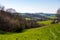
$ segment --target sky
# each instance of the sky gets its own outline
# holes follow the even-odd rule
[[[15,9],[17,12],[26,13],[37,13],[41,12],[46,13],[56,13],[57,9],[60,8],[60,0],[0,0],[0,4],[5,6],[6,9],[11,8]]]

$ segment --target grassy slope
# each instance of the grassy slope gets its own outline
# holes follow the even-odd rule
[[[53,15],[53,14],[49,16],[48,16],[44,14],[40,14],[40,15],[50,18],[56,18],[56,15]]]
[[[44,27],[36,28],[28,29],[25,31],[21,33],[17,33],[5,34],[0,34],[0,40],[60,40],[60,25],[58,24],[52,24]]]
[[[50,20],[46,20],[48,21],[39,21],[36,23],[41,24],[50,25],[52,21]]]

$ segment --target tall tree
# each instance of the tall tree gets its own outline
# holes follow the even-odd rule
[[[6,9],[6,12],[15,13],[16,13],[16,10],[12,8],[8,8],[10,9]]]
[[[5,7],[0,5],[0,10],[4,11]]]
[[[60,22],[60,7],[57,11],[57,16],[56,14],[57,20],[57,22]]]

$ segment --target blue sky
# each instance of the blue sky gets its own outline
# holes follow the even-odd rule
[[[7,8],[12,8],[16,10],[18,12],[27,13],[25,12],[30,13],[40,12],[47,13],[56,13],[56,11],[59,7],[60,9],[60,0],[0,0],[0,4],[3,5]]]

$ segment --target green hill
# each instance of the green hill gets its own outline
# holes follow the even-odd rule
[[[21,32],[23,33],[14,33],[4,34],[0,34],[0,40],[60,40],[60,24],[52,24],[50,25],[38,28],[26,29],[28,30]]]

